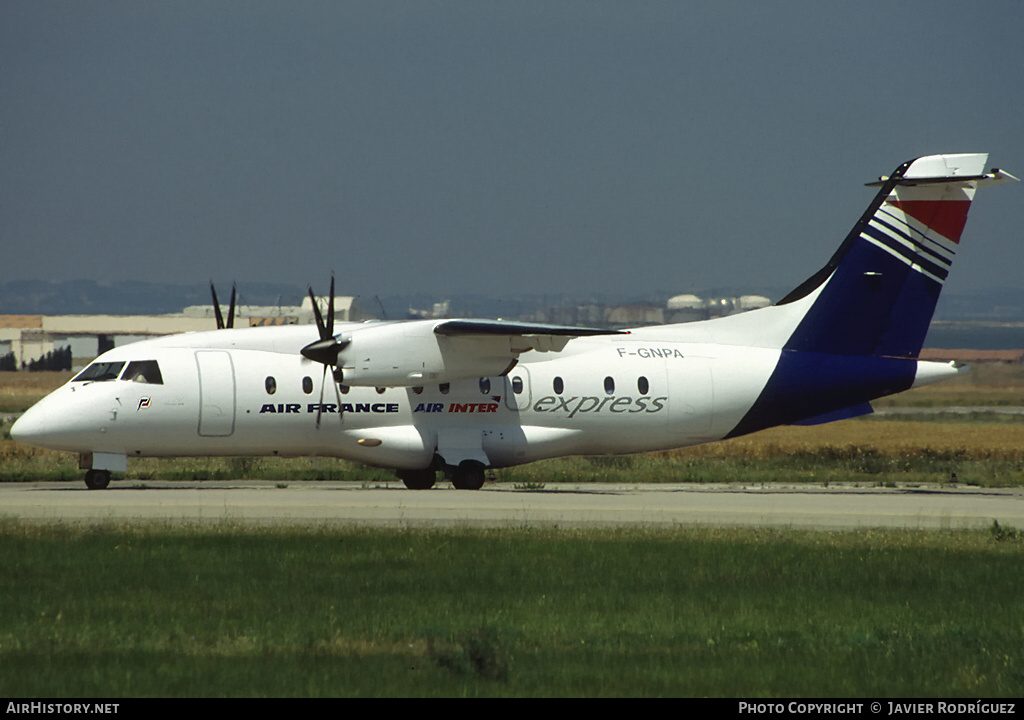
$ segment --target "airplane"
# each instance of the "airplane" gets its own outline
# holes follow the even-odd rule
[[[334,278],[325,319],[314,299],[315,325],[233,328],[218,317],[218,330],[171,335],[113,348],[23,414],[10,430],[12,438],[31,445],[78,453],[89,489],[107,488],[113,472],[126,473],[128,457],[217,456],[332,456],[393,470],[409,489],[431,489],[442,472],[458,489],[480,489],[489,470],[560,456],[621,454],[665,450],[739,436],[777,425],[822,423],[869,413],[874,399],[955,376],[965,369],[950,363],[920,361],[918,356],[977,188],[1018,181],[999,168],[986,172],[987,153],[929,155],[903,163],[890,175],[868,184],[878,193],[827,263],[773,306],[705,321],[614,330],[496,320],[444,319],[334,323]]]

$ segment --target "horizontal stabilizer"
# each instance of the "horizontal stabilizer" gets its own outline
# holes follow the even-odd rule
[[[974,153],[968,154],[937,155],[916,159],[903,175],[894,179],[889,176],[882,176],[876,181],[864,184],[868,187],[884,187],[891,179],[896,186],[909,187],[932,184],[972,183],[975,188],[984,187],[1020,181],[1015,176],[998,168],[993,168],[987,174],[983,170],[987,154]]]

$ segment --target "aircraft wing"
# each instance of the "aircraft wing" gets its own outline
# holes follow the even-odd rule
[[[532,350],[540,352],[561,352],[571,339],[585,336],[626,334],[626,331],[492,320],[467,320],[459,319],[372,323],[348,329],[342,334],[321,339],[302,348],[301,353],[307,358],[333,368],[346,385],[383,387],[418,386],[428,382],[448,383],[456,380],[504,375],[518,362],[520,354]]]
[[[561,351],[572,338],[582,337],[629,334],[628,331],[594,328],[496,320],[463,319],[444,320],[435,326],[433,332],[438,335],[453,338],[508,340],[510,351],[517,353],[533,350],[540,352]]]

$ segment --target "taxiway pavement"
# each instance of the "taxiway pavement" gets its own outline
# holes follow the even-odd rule
[[[77,483],[0,483],[0,518],[16,518],[24,521],[90,523],[149,521],[170,523],[339,524],[388,527],[514,527],[633,526],[664,527],[694,525],[775,527],[835,529],[876,528],[956,529],[989,527],[995,519],[1003,526],[1024,527],[1024,491],[938,485],[889,488],[843,485],[826,487],[801,485],[715,485],[549,484],[541,488],[519,488],[504,484],[487,484],[482,491],[458,491],[444,484],[427,491],[409,491],[399,483],[366,486],[343,482],[206,481],[202,482],[115,481],[107,490],[92,491]]]

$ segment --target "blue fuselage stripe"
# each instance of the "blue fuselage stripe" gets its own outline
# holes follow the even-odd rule
[[[777,425],[790,424],[868,402],[872,399],[908,389],[912,386],[916,374],[917,362],[912,359],[854,356],[785,350],[781,354],[777,365],[764,389],[749,411],[727,437],[734,437]]]

